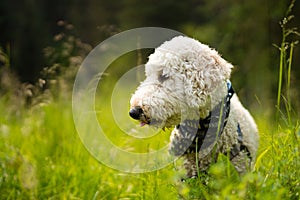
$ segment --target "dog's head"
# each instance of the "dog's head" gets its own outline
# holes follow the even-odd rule
[[[141,121],[141,125],[148,124],[163,127],[168,127],[179,124],[181,120],[189,116],[195,115],[205,117],[211,109],[220,102],[227,92],[226,80],[228,80],[230,76],[232,65],[224,60],[216,51],[201,43],[196,40],[187,37],[179,36],[164,43],[156,49],[154,53],[149,56],[149,60],[146,64],[146,79],[140,85],[132,97],[130,101],[131,108],[129,113],[132,118]]]

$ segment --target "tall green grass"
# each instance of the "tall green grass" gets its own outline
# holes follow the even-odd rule
[[[299,41],[294,38],[300,35],[300,33],[298,32],[296,27],[288,27],[289,23],[294,17],[292,14],[292,10],[294,6],[296,0],[292,0],[286,12],[285,16],[281,22],[280,20],[280,24],[282,31],[282,40],[280,46],[274,45],[279,49],[280,53],[279,69],[278,78],[278,84],[277,101],[276,120],[278,123],[279,117],[279,113],[286,114],[286,120],[287,124],[291,125],[291,114],[293,114],[291,98],[291,75],[293,56],[294,49],[295,45],[297,45]],[[284,108],[285,106],[284,112],[281,108],[281,100],[284,99]],[[285,89],[283,92],[283,87],[285,84]],[[282,81],[285,80],[285,83]]]
[[[75,130],[72,117],[71,100],[71,88],[65,80],[63,75],[56,77],[51,75],[49,79],[45,76],[46,81],[51,82],[50,89],[40,88],[30,96],[25,95],[28,90],[35,91],[21,84],[17,86],[18,89],[10,88],[11,92],[1,93],[0,100],[0,109],[2,113],[0,117],[0,199],[265,199],[299,199],[300,191],[300,137],[299,119],[292,115],[292,103],[289,99],[290,77],[295,41],[287,44],[286,40],[288,29],[282,29],[286,32],[280,47],[280,53],[277,108],[278,122],[267,119],[257,118],[260,134],[260,146],[254,170],[242,176],[238,175],[226,157],[221,155],[209,171],[198,178],[181,182],[180,177],[184,172],[180,167],[183,161],[179,160],[165,168],[157,171],[140,174],[128,174],[110,168],[100,163],[92,157],[82,144]],[[96,108],[101,114],[98,119],[104,120],[111,138],[115,138],[120,131],[113,121],[102,114],[110,111],[100,105]],[[138,143],[132,142],[133,146],[141,151],[145,151],[146,142]],[[30,103],[17,103],[23,101],[23,98],[32,98],[36,100],[34,104]],[[287,109],[283,112],[280,108],[282,98],[286,100]],[[285,94],[282,93],[283,80],[287,80]],[[44,93],[56,93],[55,97],[50,97]],[[115,142],[123,145],[121,140],[116,139]],[[112,101],[108,98],[101,100],[108,102]],[[282,120],[288,122],[287,124],[279,122]],[[72,77],[68,72],[66,77]],[[287,73],[287,79],[282,77]],[[112,82],[107,81],[107,87]],[[5,65],[10,65],[8,60]],[[34,87],[39,87],[37,83]]]

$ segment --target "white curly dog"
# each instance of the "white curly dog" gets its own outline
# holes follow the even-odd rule
[[[255,122],[247,110],[242,106],[229,81],[232,65],[226,61],[214,50],[194,39],[182,36],[178,36],[156,48],[154,53],[150,55],[149,59],[145,66],[146,79],[140,85],[132,97],[130,101],[131,108],[129,112],[130,116],[135,119],[140,121],[142,126],[146,124],[158,127],[175,127],[171,134],[171,140],[169,148],[170,153],[176,156],[184,156],[185,160],[184,165],[187,171],[187,177],[197,177],[199,172],[207,170],[211,163],[215,162],[219,153],[227,155],[231,162],[239,173],[245,173],[252,167],[255,159],[258,146],[258,131]]]

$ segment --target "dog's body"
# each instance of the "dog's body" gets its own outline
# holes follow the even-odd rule
[[[241,104],[237,96],[234,92],[229,81],[232,65],[224,60],[216,51],[197,41],[188,37],[178,36],[158,47],[150,57],[146,65],[146,80],[142,83],[130,100],[131,108],[130,113],[131,117],[140,121],[142,125],[147,124],[159,127],[175,127],[171,134],[170,153],[177,155],[183,155],[186,159],[185,165],[188,177],[197,176],[197,166],[200,171],[206,171],[211,162],[215,160],[219,152],[228,155],[232,163],[239,173],[244,173],[252,166],[258,146],[258,133],[256,125],[253,119],[249,113]]]

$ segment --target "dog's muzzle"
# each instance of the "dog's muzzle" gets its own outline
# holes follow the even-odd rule
[[[129,114],[133,119],[138,120],[140,121],[140,125],[143,126],[147,124],[150,124],[150,119],[146,117],[145,113],[144,113],[142,108],[138,106],[131,108],[129,112]]]
[[[141,107],[137,106],[138,107],[134,107],[130,109],[129,114],[132,118],[136,120],[140,120],[143,115],[144,115],[143,111]]]

